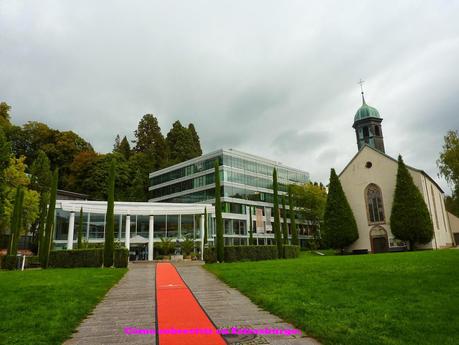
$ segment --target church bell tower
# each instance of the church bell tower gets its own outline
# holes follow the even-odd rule
[[[363,81],[360,80],[362,100],[362,106],[357,111],[354,118],[353,128],[355,129],[358,149],[359,150],[366,144],[384,153],[385,153],[384,142],[381,123],[382,119],[379,114],[378,110],[366,104],[366,103],[362,86]]]

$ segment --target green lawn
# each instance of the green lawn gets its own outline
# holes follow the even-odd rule
[[[124,269],[76,268],[74,269],[58,269],[15,271],[0,271],[0,344],[60,344],[69,337],[82,319],[88,314],[107,292],[124,274],[128,270]]]
[[[459,250],[450,250],[352,256],[317,256],[304,253],[297,259],[205,265],[205,267],[231,286],[236,288],[249,297],[257,304],[279,316],[325,344],[459,344]]]

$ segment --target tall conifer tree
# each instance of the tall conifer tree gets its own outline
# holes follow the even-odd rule
[[[249,245],[253,245],[254,244],[253,233],[253,227],[252,212],[252,208],[253,207],[249,206]]]
[[[282,230],[283,234],[283,243],[286,245],[288,245],[288,233],[287,214],[285,198],[285,195],[282,196],[283,218]]]
[[[78,234],[77,239],[78,239],[77,243],[77,247],[78,249],[82,249],[82,245],[83,227],[83,209],[81,206],[80,211],[80,213],[78,230]]]
[[[41,194],[40,203],[41,201],[40,209],[40,213],[38,227],[38,251],[39,261],[43,263],[43,255],[46,251],[44,248],[46,242],[45,233],[45,223],[47,216],[48,206],[49,196],[50,198],[49,192],[45,192]]]
[[[391,230],[395,237],[405,241],[409,241],[411,250],[415,249],[416,244],[425,244],[431,241],[433,237],[433,226],[427,206],[419,190],[414,183],[412,177],[404,163],[402,158],[399,154],[398,161],[398,170],[391,215],[390,220],[391,226]]]
[[[220,187],[220,182],[219,163],[217,159],[214,166],[215,182],[215,201],[216,223],[216,240],[217,262],[223,262],[224,258],[224,245],[223,228],[222,209],[220,195],[221,194]]]
[[[58,181],[58,168],[55,168],[52,179],[51,189],[48,209],[46,222],[45,233],[44,250],[41,264],[43,268],[47,268],[49,264],[49,254],[52,247],[54,227],[55,210]]]
[[[338,249],[343,253],[345,247],[351,244],[358,239],[359,235],[355,219],[351,208],[347,200],[338,177],[334,169],[331,169],[329,188],[329,191],[325,208],[323,234],[326,242],[333,248]]]
[[[207,208],[205,208],[204,213],[204,244],[207,244],[208,236],[208,219]]]
[[[106,221],[105,232],[104,255],[104,267],[113,267],[114,251],[114,205],[115,183],[115,161],[116,160],[112,159],[110,166],[108,181],[107,186],[107,202]]]
[[[278,196],[278,190],[277,171],[275,167],[273,170],[273,187],[274,209],[273,207],[274,215],[274,231],[276,246],[277,244],[278,257],[281,258],[283,257],[283,247],[281,231],[280,226],[279,203]]]
[[[289,214],[290,218],[290,223],[292,236],[291,241],[292,245],[299,245],[298,232],[296,226],[296,222],[294,209],[292,191],[292,187],[293,186],[289,185],[288,190]]]
[[[10,232],[9,244],[8,248],[7,255],[11,255],[15,256],[17,253],[18,238],[20,233],[20,225],[21,221],[22,209],[23,191],[19,185],[16,190],[14,207],[13,212],[11,219]]]

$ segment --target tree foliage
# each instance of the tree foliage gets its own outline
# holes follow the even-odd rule
[[[190,124],[188,128],[184,127],[180,122],[181,121],[176,121],[169,132],[166,137],[166,141],[168,149],[169,155],[167,165],[173,165],[178,163],[201,155],[202,154],[199,142],[199,138],[192,124]]]
[[[402,158],[399,154],[398,161],[398,167],[396,185],[394,194],[394,198],[390,220],[391,230],[395,237],[402,240],[410,242],[410,249],[413,250],[418,243],[425,244],[431,241],[433,236],[433,226],[427,206],[419,190],[415,185],[412,177],[404,163]]]
[[[0,129],[7,130],[11,127],[10,116],[10,112],[11,106],[10,106],[5,102],[1,102],[0,105]]]
[[[8,166],[4,172],[4,186],[3,213],[2,217],[0,220],[0,231],[4,233],[11,223],[11,217],[13,213],[14,203],[16,192],[16,188],[19,186],[23,187],[24,201],[22,211],[23,213],[20,228],[21,233],[25,233],[35,221],[38,216],[39,210],[39,195],[36,191],[29,189],[30,179],[26,173],[25,157],[16,158],[10,157]]]
[[[322,234],[325,241],[330,247],[344,251],[345,247],[351,244],[358,239],[359,235],[355,219],[351,208],[347,200],[338,177],[334,169],[331,169],[330,177],[329,190],[326,202],[324,214],[324,224]]]
[[[156,170],[166,166],[167,162],[168,152],[167,145],[156,117],[151,114],[145,114],[139,123],[136,131],[135,129],[135,142],[134,151],[146,154],[152,163],[153,170]]]
[[[459,217],[459,135],[457,130],[453,131],[451,129],[444,138],[444,142],[440,156],[437,162],[441,175],[452,185],[453,194],[446,201],[447,210]]]

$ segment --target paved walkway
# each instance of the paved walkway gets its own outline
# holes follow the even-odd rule
[[[294,327],[275,316],[253,304],[248,298],[235,289],[231,288],[206,270],[202,268],[200,264],[189,265],[185,264],[178,264],[176,267],[183,279],[192,291],[202,306],[218,328],[229,328],[233,327],[242,328],[262,329],[266,328],[293,329]],[[282,345],[316,345],[320,344],[314,339],[304,336],[294,335],[290,336],[272,335],[255,335],[237,336],[229,335],[225,337],[230,344],[241,345],[259,345],[263,344]]]
[[[136,263],[130,265],[128,271],[118,284],[113,287],[96,307],[92,313],[80,324],[73,338],[64,343],[65,345],[126,344],[142,345],[146,344],[155,344],[155,335],[126,335],[123,331],[124,327],[134,326],[140,329],[155,329],[155,272],[153,263]]]
[[[126,335],[123,331],[124,327],[132,326],[141,329],[155,329],[155,272],[153,263],[131,263],[127,274],[110,290],[101,303],[97,305],[93,312],[81,323],[72,339],[66,341],[63,345],[122,344],[156,344],[154,335]],[[218,328],[268,328],[290,329],[295,328],[277,317],[261,309],[255,305],[246,297],[236,290],[229,287],[201,267],[202,263],[186,262],[176,265],[178,271],[203,308]],[[226,339],[230,345],[315,345],[320,344],[313,339],[305,336],[253,335],[239,336],[227,335]]]

